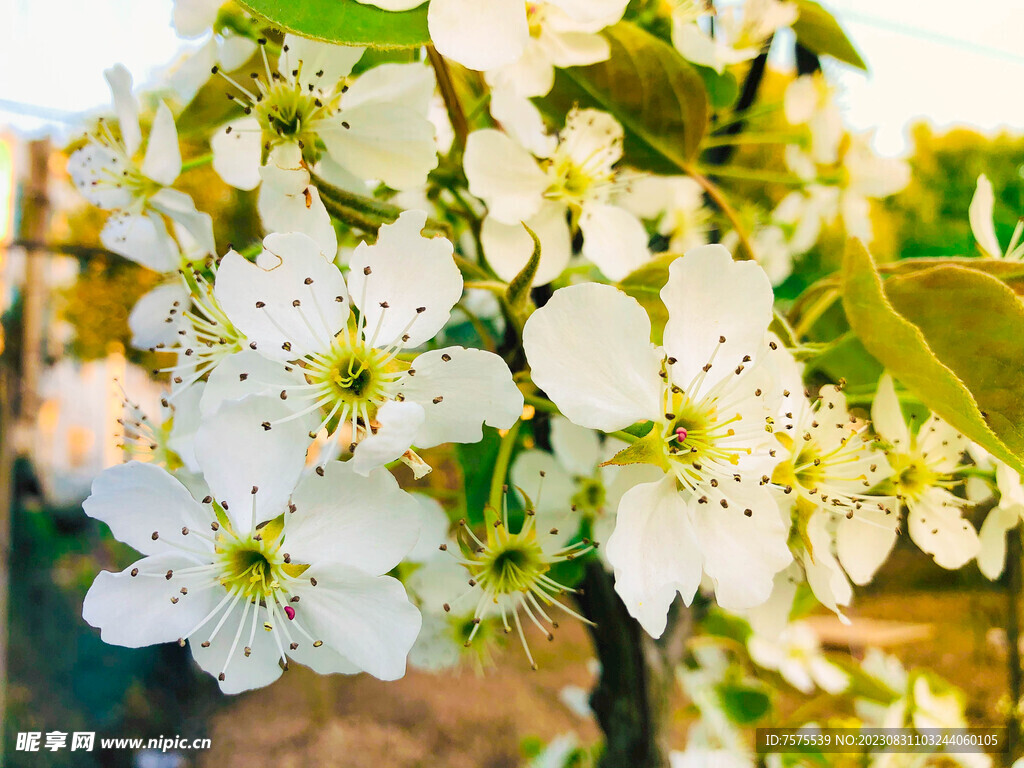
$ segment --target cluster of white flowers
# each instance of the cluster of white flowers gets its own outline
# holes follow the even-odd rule
[[[966,500],[952,492],[967,442],[934,416],[915,431],[906,425],[892,380],[883,377],[870,422],[849,410],[840,385],[805,390],[803,369],[775,332],[773,287],[839,210],[853,233],[869,199],[902,187],[899,167],[873,160],[861,139],[846,140],[818,79],[800,78],[786,95],[786,116],[811,130],[811,149],[787,158],[809,183],[798,204],[784,201],[753,241],[783,256],[741,262],[714,240],[721,231],[696,179],[639,172],[626,163],[627,127],[607,111],[575,107],[549,130],[529,101],[552,90],[555,68],[595,64],[611,54],[601,30],[623,18],[626,0],[431,0],[427,17],[436,52],[486,76],[492,118],[461,136],[464,151],[440,152],[437,77],[425,62],[377,63],[363,50],[254,27],[253,39],[214,26],[217,2],[177,2],[175,22],[188,36],[210,35],[199,57],[236,108],[231,119],[209,131],[210,164],[227,186],[254,194],[263,241],[239,248],[214,242],[214,220],[174,185],[183,168],[174,113],[161,102],[146,133],[126,69],[108,71],[117,122],[101,121],[68,163],[84,198],[111,213],[102,234],[104,246],[164,276],[132,311],[133,344],[162,356],[169,385],[162,415],[126,412],[123,431],[136,459],[99,476],[84,510],[144,556],[120,573],[101,572],[85,599],[84,616],[108,642],[130,646],[179,641],[228,693],[269,684],[294,660],[323,673],[364,671],[386,680],[401,677],[408,661],[431,670],[455,665],[462,645],[502,633],[517,633],[532,663],[526,632],[553,633],[560,612],[581,619],[556,568],[586,556],[607,566],[626,609],[652,637],[661,636],[677,594],[688,606],[699,590],[755,622],[786,619],[799,582],[837,614],[886,561],[904,519],[912,539],[942,567],[957,568],[984,552],[986,574],[1000,571],[1003,536],[1024,511],[1018,479],[979,536],[962,515]],[[755,57],[777,28],[794,23],[795,4],[749,0],[741,15],[719,14],[715,38],[707,36],[704,4],[679,3],[672,16],[674,45],[690,61],[716,70]],[[486,425],[503,436],[490,483],[490,502],[453,526],[437,501],[401,488],[391,470],[407,464],[417,480],[430,472],[430,448],[482,441]],[[815,642],[791,628],[786,649],[755,641],[750,651],[800,688],[840,686],[840,675],[815,656]],[[502,353],[446,343],[456,310],[483,324],[468,302],[470,289],[492,291],[504,307]],[[614,285],[650,262],[659,238],[673,255],[665,283],[654,288],[669,316],[663,329],[638,301]],[[262,65],[253,73],[231,72],[239,44]],[[532,314],[511,294],[547,284]],[[825,166],[847,172],[843,185],[826,187],[818,177]],[[405,11],[421,0],[375,0],[384,11]],[[460,177],[463,189],[440,188],[433,176]],[[986,233],[982,248],[1000,250]]]

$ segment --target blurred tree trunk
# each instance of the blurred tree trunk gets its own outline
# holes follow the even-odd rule
[[[591,694],[590,704],[605,735],[605,750],[599,764],[600,768],[668,768],[669,738],[672,693],[675,685],[675,670],[682,658],[696,619],[697,606],[687,609],[677,597],[670,610],[666,632],[657,640],[652,639],[630,615],[614,590],[613,578],[595,558],[588,565],[577,601],[584,615],[596,624],[590,632],[601,667],[599,680]]]

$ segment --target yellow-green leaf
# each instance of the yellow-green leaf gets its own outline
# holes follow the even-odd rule
[[[799,17],[792,27],[798,41],[809,50],[818,55],[829,55],[839,60],[866,71],[867,66],[856,49],[834,17],[818,3],[811,0],[796,0],[799,10]]]
[[[242,5],[285,31],[322,41],[352,46],[367,46],[386,49],[420,47],[430,41],[427,25],[427,4],[406,12],[390,12],[352,0],[240,0]]]
[[[676,173],[686,168],[697,152],[708,123],[708,100],[703,80],[694,67],[684,60],[673,47],[630,22],[620,22],[601,33],[609,40],[611,55],[608,60],[591,66],[557,69],[555,86],[549,95],[538,101],[540,108],[548,115],[560,121],[573,106],[594,108],[611,113],[625,128],[625,154],[630,166],[665,173]]]
[[[1024,391],[1024,370],[1011,348],[1024,337],[1024,310],[1011,290],[993,277],[956,266],[934,267],[945,275],[929,276],[930,271],[892,281],[885,287],[869,253],[859,241],[851,240],[845,255],[842,274],[843,304],[850,326],[867,350],[936,414],[967,436],[1019,471],[1024,472],[1024,426],[1017,410],[1005,402]],[[983,368],[995,378],[983,384],[966,369],[986,354],[997,361]],[[886,293],[890,283],[897,306]],[[966,348],[982,345],[983,353]],[[991,343],[982,340],[988,336],[996,340]],[[911,318],[901,314],[901,310],[911,313]]]

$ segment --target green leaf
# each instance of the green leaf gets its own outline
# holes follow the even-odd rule
[[[611,113],[625,128],[625,156],[629,164],[640,169],[674,174],[686,168],[697,152],[708,123],[708,99],[703,80],[694,67],[684,60],[673,47],[629,22],[621,22],[603,31],[611,46],[611,57],[606,61],[590,66],[556,70],[555,86],[549,95],[538,100],[538,106],[552,119],[560,122],[573,106],[594,108]]]
[[[505,294],[505,300],[512,311],[518,313],[528,312],[530,300],[530,293],[541,257],[541,243],[535,232],[524,223],[522,225],[532,239],[534,247],[531,257],[523,268],[512,280],[508,285]]]
[[[351,46],[367,46],[386,49],[419,47],[430,42],[427,26],[427,3],[407,12],[388,12],[371,5],[365,5],[354,0],[240,0],[242,5],[285,31],[322,41]]]
[[[731,106],[736,100],[739,94],[739,84],[735,75],[730,70],[726,70],[721,73],[716,72],[713,68],[697,65],[693,65],[703,79],[711,107],[717,110],[724,109]]]
[[[748,725],[755,722],[767,714],[771,708],[771,698],[764,688],[759,686],[736,683],[721,683],[715,686],[717,695],[724,712],[732,722],[741,725]]]
[[[992,276],[957,266],[939,266],[925,272],[889,280],[885,288],[868,252],[858,240],[849,241],[843,264],[843,305],[851,327],[866,349],[936,414],[967,436],[1019,471],[1024,472],[1024,411],[1018,394],[1024,390],[1024,308],[1011,289]]]
[[[792,27],[799,43],[814,53],[820,55],[828,55],[863,70],[867,70],[867,66],[856,49],[834,17],[818,3],[811,0],[796,0],[799,10],[799,17]]]

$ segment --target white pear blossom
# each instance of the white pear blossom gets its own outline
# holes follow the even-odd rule
[[[201,422],[199,404],[203,389],[202,383],[191,388],[173,403],[166,398],[161,398],[159,419],[155,420],[136,402],[131,401],[126,394],[122,399],[122,415],[118,420],[122,430],[122,447],[125,461],[132,460],[147,461],[162,467],[172,474],[183,467],[190,473],[198,474],[200,470],[195,453],[194,439]]]
[[[886,455],[893,472],[891,480],[896,495],[906,507],[908,528],[911,539],[941,567],[949,569],[960,568],[976,556],[980,547],[977,533],[969,521],[963,519],[962,511],[969,502],[954,495],[949,489],[957,483],[951,475],[959,466],[969,441],[933,414],[913,433],[904,419],[891,375],[885,374],[880,380],[871,413],[875,431],[887,442]]]
[[[215,250],[210,214],[198,212],[188,194],[170,188],[181,172],[182,162],[174,118],[166,104],[161,103],[157,109],[143,156],[139,156],[143,141],[139,120],[139,106],[132,92],[132,77],[122,64],[105,71],[112,92],[119,133],[116,137],[106,122],[100,121],[96,134],[88,136],[86,145],[73,153],[68,161],[68,171],[76,187],[89,202],[112,213],[100,234],[103,245],[110,250],[159,272],[171,272],[179,267],[178,250],[167,229],[164,216],[183,226],[207,254]]]
[[[406,656],[420,627],[420,616],[398,581],[386,575],[415,544],[418,537],[418,506],[383,469],[362,478],[343,463],[333,462],[325,470],[299,479],[305,462],[301,443],[308,426],[298,419],[288,423],[273,440],[259,428],[258,416],[286,414],[283,404],[251,398],[227,405],[201,425],[195,437],[196,455],[211,493],[200,501],[163,469],[134,461],[108,470],[98,478],[84,507],[87,514],[108,524],[115,536],[144,555],[121,573],[100,572],[85,599],[82,613],[108,643],[133,647],[176,641],[190,644],[194,658],[204,670],[217,677],[224,693],[235,693],[274,682],[293,659],[323,673],[364,671],[386,680],[404,675]]]
[[[969,219],[973,235],[982,254],[988,257],[1019,261],[1024,258],[1024,220],[1018,220],[1008,245],[1004,251],[997,238],[994,225],[994,207],[995,199],[992,184],[985,174],[981,174],[978,178],[975,192],[969,207]]]
[[[794,3],[771,0],[746,0],[742,8],[730,6],[714,12],[701,0],[673,0],[672,23],[672,42],[683,57],[694,63],[711,68],[721,74],[727,66],[752,59],[761,53],[764,44],[778,28],[791,25],[798,17],[798,6]],[[706,26],[712,18],[714,22],[714,35]]]
[[[817,686],[827,693],[838,694],[849,686],[849,677],[844,671],[828,661],[821,651],[819,639],[813,629],[805,622],[796,621],[789,624],[779,638],[767,638],[755,633],[748,638],[747,645],[753,661],[763,668],[776,671],[793,687],[806,694],[811,694]]]
[[[831,89],[823,74],[819,72],[798,77],[787,86],[784,96],[784,109],[786,120],[793,126],[806,125],[810,135],[810,155],[816,163],[823,165],[832,165],[838,161],[840,144],[845,132],[843,127],[841,114],[832,94]]]
[[[521,97],[545,96],[553,86],[556,67],[561,68],[591,65],[609,59],[611,51],[609,43],[599,32],[621,20],[629,0],[608,0],[591,4],[576,2],[527,2],[526,8],[529,36],[522,54],[513,62],[488,70],[487,81],[493,86],[507,86]]]
[[[573,423],[610,433],[647,420],[654,422],[647,436],[615,460],[657,463],[665,473],[659,482],[637,485],[624,494],[619,505],[615,530],[607,544],[606,555],[615,570],[616,589],[632,615],[656,638],[664,631],[667,609],[678,591],[688,604],[706,573],[723,608],[743,609],[765,602],[771,592],[773,576],[793,561],[787,543],[788,532],[767,483],[778,459],[768,427],[779,403],[771,351],[779,345],[766,336],[774,297],[764,272],[754,263],[735,263],[726,249],[716,245],[695,249],[672,263],[661,297],[669,312],[662,349],[650,343],[651,321],[637,301],[610,286],[586,284],[560,289],[526,323],[523,340],[535,382]]]
[[[522,413],[523,398],[503,360],[491,352],[454,346],[426,351],[409,361],[405,352],[430,341],[449,319],[450,311],[462,294],[463,282],[447,239],[422,237],[426,213],[407,211],[394,224],[382,226],[375,245],[360,244],[351,256],[347,279],[316,243],[301,233],[273,234],[264,239],[264,252],[254,264],[232,251],[223,258],[217,274],[216,294],[225,315],[248,341],[247,348],[221,361],[211,376],[202,402],[203,412],[212,413],[222,401],[254,393],[273,394],[285,402],[289,413],[284,422],[303,414],[317,413],[313,436],[325,427],[333,437],[346,427],[346,443],[354,443],[354,467],[360,474],[403,456],[414,445],[424,449],[446,442],[476,442],[482,438],[482,423],[509,429]],[[272,431],[282,419],[266,418],[263,427]]]
[[[542,253],[535,284],[544,284],[558,277],[570,259],[572,230],[578,225],[583,234],[582,255],[600,268],[610,279],[620,279],[650,258],[647,233],[637,216],[621,205],[627,176],[617,165],[622,157],[623,128],[610,114],[590,109],[570,111],[556,147],[547,155],[537,157],[503,132],[491,129],[476,131],[469,136],[463,163],[471,192],[486,202],[488,211],[481,233],[486,260],[502,280],[511,280],[530,259],[534,243],[522,225],[523,221],[541,241]]]
[[[185,53],[168,67],[167,82],[186,104],[190,102],[199,90],[210,78],[211,69],[219,67],[231,72],[243,65],[256,51],[256,42],[225,25],[218,29],[216,24],[220,9],[225,4],[219,0],[175,0],[172,15],[172,24],[179,36],[188,39],[205,38],[199,48]]]
[[[989,512],[979,531],[979,543],[980,547],[977,557],[978,567],[986,577],[992,580],[996,579],[1001,575],[1005,565],[1006,555],[1006,537],[1009,532],[1018,527],[1024,516],[1024,486],[1018,473],[1001,461],[994,460],[996,482],[999,493],[999,501]]]
[[[858,585],[867,584],[895,546],[899,521],[899,507],[895,497],[878,494],[874,489],[893,474],[884,454],[876,450],[866,423],[850,416],[840,386],[825,385],[813,401],[806,394],[798,366],[788,355],[781,367],[784,386],[782,403],[773,428],[781,460],[770,476],[782,508],[793,518],[796,540],[792,543],[812,591],[822,604],[837,613],[853,596],[846,574]]]
[[[398,190],[421,186],[437,163],[434,128],[427,115],[435,84],[429,69],[421,64],[386,64],[373,68],[353,80],[348,76],[366,49],[334,45],[286,34],[276,69],[272,68],[263,44],[264,74],[242,83],[220,72],[234,90],[229,95],[244,105],[246,116],[218,129],[211,141],[214,167],[228,184],[244,190],[259,186],[265,153],[289,146],[297,148],[307,170],[320,163],[320,172],[335,185],[357,187],[374,178]],[[297,169],[293,153],[285,151],[286,162],[275,163],[281,170]]]

